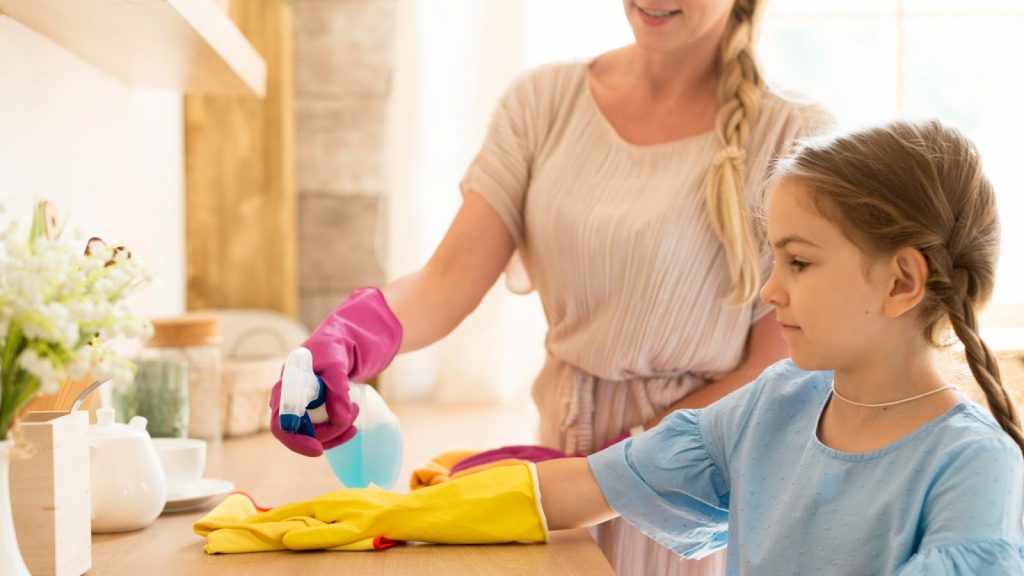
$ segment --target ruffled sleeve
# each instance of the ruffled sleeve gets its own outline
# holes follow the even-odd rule
[[[611,508],[648,536],[682,556],[689,558],[700,558],[725,546],[728,540],[728,530],[732,452],[742,437],[766,387],[775,380],[791,378],[792,363],[785,359],[768,368],[753,382],[742,387],[708,407],[700,410],[678,410],[662,420],[657,426],[640,435],[618,443],[588,457],[589,465],[602,492]]]
[[[931,547],[916,554],[896,572],[896,576],[968,575],[985,574],[1015,575],[1024,574],[1024,550],[1005,540],[988,540],[945,546]]]
[[[667,417],[656,427],[641,435],[616,444],[587,458],[591,469],[609,505],[618,513],[648,536],[684,557],[700,558],[724,546],[727,541],[728,511],[728,483],[709,453],[698,423],[699,410],[680,410]]]

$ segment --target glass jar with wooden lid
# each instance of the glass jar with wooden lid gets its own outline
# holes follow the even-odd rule
[[[218,320],[212,315],[196,312],[152,320],[154,332],[152,337],[146,344],[145,356],[149,358],[161,358],[170,361],[181,360],[187,365],[188,379],[188,437],[199,438],[215,443],[221,440],[223,433],[221,398],[221,338]]]

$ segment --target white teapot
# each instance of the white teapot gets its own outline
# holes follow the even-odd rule
[[[163,510],[167,496],[166,479],[151,439],[146,429],[147,419],[135,415],[128,424],[114,423],[114,408],[99,408],[97,412],[97,423],[89,427],[87,438],[90,445],[91,479],[92,532],[119,532],[139,529],[153,522]]]

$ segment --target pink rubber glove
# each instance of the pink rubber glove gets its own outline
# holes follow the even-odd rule
[[[451,467],[448,475],[454,475],[462,470],[506,459],[515,459],[539,463],[547,460],[570,457],[584,457],[588,455],[579,452],[572,454],[567,454],[553,448],[534,445],[511,445],[477,453],[461,460]],[[632,433],[626,432],[603,445],[598,451],[603,450],[630,437]]]
[[[466,469],[506,459],[517,459],[537,463],[552,459],[565,458],[566,454],[556,449],[541,446],[527,445],[516,445],[503,447],[478,453],[457,462],[449,471],[450,476]]]
[[[326,450],[346,442],[357,433],[353,423],[360,409],[349,398],[349,382],[364,380],[386,368],[396,354],[402,339],[402,327],[388,306],[381,292],[375,288],[361,288],[353,293],[324,319],[302,346],[311,351],[313,370],[322,380],[326,389],[325,400],[328,421],[314,425],[315,437],[285,432],[280,427],[279,411],[281,390],[280,378],[273,387],[270,398],[271,416],[271,431],[277,439],[294,452],[313,457],[319,456]]]

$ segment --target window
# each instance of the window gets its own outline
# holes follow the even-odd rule
[[[896,118],[920,119],[935,117],[960,129],[977,144],[985,161],[985,170],[997,190],[1003,226],[1002,258],[994,302],[1024,306],[1024,266],[1016,261],[1024,251],[1024,227],[1009,225],[1024,212],[1024,105],[1019,103],[1024,93],[1024,2],[1015,0],[769,0],[757,52],[769,84],[801,92],[824,104],[835,114],[842,128],[855,128]],[[529,68],[551,61],[590,57],[633,40],[620,2],[584,0],[526,0],[524,8],[524,67]]]
[[[796,89],[829,106],[844,128],[854,128],[899,117],[917,119],[935,117],[961,130],[976,143],[984,159],[986,173],[996,188],[1003,227],[1003,248],[994,302],[1000,304],[1024,304],[1024,268],[1017,260],[1024,247],[1024,229],[1010,223],[1024,214],[1024,107],[1019,103],[1024,87],[1021,71],[1021,55],[1024,51],[1024,3],[1016,0],[775,0],[768,5],[758,51],[769,82]]]

